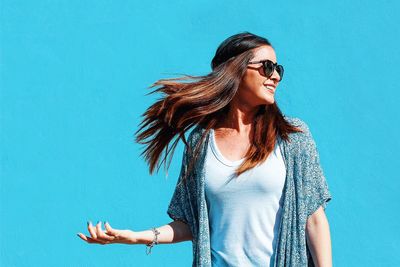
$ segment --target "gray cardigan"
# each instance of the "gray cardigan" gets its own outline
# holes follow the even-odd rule
[[[314,266],[310,251],[306,239],[305,230],[307,218],[321,206],[325,210],[327,202],[332,198],[319,160],[319,156],[315,142],[306,123],[298,118],[284,116],[290,124],[300,127],[304,132],[293,133],[289,134],[289,142],[278,138],[279,145],[282,152],[286,168],[286,179],[283,191],[282,219],[279,228],[274,266],[278,267],[289,266],[293,267],[300,266]],[[191,157],[186,147],[183,156],[181,171],[167,213],[174,220],[179,220],[188,224],[192,232],[193,266],[211,266],[210,238],[207,206],[205,198],[205,190],[204,163],[206,156],[208,141],[208,135],[201,148],[199,157],[193,170],[189,175],[187,183],[181,183],[183,175],[187,173],[187,167]],[[193,148],[198,142],[205,129],[197,125],[188,137],[188,145]]]

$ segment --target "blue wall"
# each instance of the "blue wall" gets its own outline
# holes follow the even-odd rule
[[[200,75],[210,72],[210,62],[219,43],[227,37],[241,31],[249,31],[269,38],[275,47],[279,62],[285,66],[285,78],[277,90],[277,102],[285,114],[299,117],[308,123],[317,143],[323,168],[333,197],[326,210],[331,229],[334,266],[399,266],[400,237],[398,208],[399,176],[395,170],[399,155],[399,113],[395,106],[399,100],[399,1],[393,1],[287,1],[283,3],[276,1],[150,1],[18,1],[3,0],[1,4],[1,85],[1,217],[0,222],[1,266],[190,266],[192,257],[190,242],[156,246],[148,257],[144,245],[87,245],[76,236],[77,232],[86,232],[86,221],[108,220],[113,227],[140,231],[171,222],[166,212],[175,185],[181,162],[182,145],[178,146],[167,180],[163,171],[151,177],[140,153],[143,148],[133,142],[133,133],[137,130],[141,115],[157,96],[145,96],[150,84],[160,78],[172,77],[182,73]]]

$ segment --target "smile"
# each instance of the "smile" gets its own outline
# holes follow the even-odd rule
[[[264,88],[265,88],[272,93],[274,93],[274,91],[275,91],[273,87],[268,86],[264,86]]]

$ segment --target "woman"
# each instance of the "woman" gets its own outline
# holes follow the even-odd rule
[[[113,229],[107,222],[103,232],[100,221],[95,227],[88,223],[89,236],[77,234],[84,240],[90,243],[106,244],[111,243],[144,244],[151,249],[155,244],[180,242],[191,240],[193,245],[193,266],[332,266],[329,225],[324,211],[331,196],[320,164],[316,145],[306,123],[300,119],[283,115],[275,102],[275,91],[283,76],[283,67],[277,63],[275,52],[268,39],[247,32],[230,36],[219,46],[212,61],[212,72],[204,77],[185,76],[180,78],[159,80],[153,86],[160,86],[154,91],[166,94],[145,112],[141,127],[136,133],[138,142],[147,146],[144,152],[152,173],[156,167],[170,162],[177,143],[181,139],[185,145],[181,171],[167,213],[174,220],[167,225],[140,232]],[[184,134],[193,127],[187,141]]]

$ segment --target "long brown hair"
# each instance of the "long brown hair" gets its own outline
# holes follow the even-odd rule
[[[223,118],[222,116],[228,112],[230,103],[237,91],[242,78],[246,70],[248,63],[253,57],[252,49],[265,45],[272,46],[267,39],[247,32],[243,32],[229,37],[219,46],[212,61],[212,72],[203,76],[194,76],[186,75],[177,78],[161,79],[155,82],[150,88],[158,87],[148,94],[163,93],[162,98],[148,108],[142,116],[143,120],[135,134],[137,143],[147,145],[142,154],[149,165],[151,175],[156,167],[160,167],[163,162],[168,170],[175,148],[181,139],[187,148],[190,148],[185,137],[185,133],[194,126],[202,126],[205,130],[193,153],[194,155],[189,166],[189,171],[193,165],[202,143],[210,130],[218,124]],[[272,105],[261,105],[254,119],[254,133],[251,145],[246,154],[245,159],[235,172],[237,176],[263,162],[274,149],[277,136],[287,141],[289,133],[302,131],[300,129],[288,123],[284,117],[275,101]],[[164,150],[163,161],[159,161]],[[168,163],[167,158],[169,154]]]

